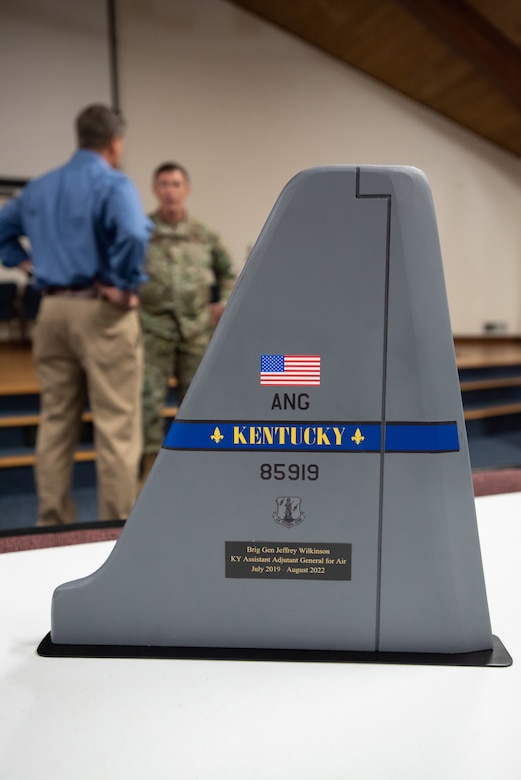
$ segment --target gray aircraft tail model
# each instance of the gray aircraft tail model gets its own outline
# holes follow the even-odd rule
[[[225,657],[281,657],[505,666],[512,659],[491,631],[477,529],[467,445],[434,209],[428,183],[420,171],[408,167],[332,166],[305,170],[290,181],[281,194],[249,258],[197,374],[166,437],[163,448],[110,557],[100,569],[88,577],[61,585],[53,595],[51,632],[39,648],[41,655],[147,655]]]

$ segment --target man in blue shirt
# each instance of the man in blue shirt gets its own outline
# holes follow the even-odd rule
[[[34,272],[36,285],[42,291],[42,302],[33,337],[33,351],[41,387],[41,420],[37,436],[35,473],[39,500],[38,525],[74,523],[76,510],[69,496],[73,462],[87,393],[93,416],[96,452],[99,520],[126,518],[135,499],[142,437],[141,424],[142,342],[137,310],[139,285],[142,280],[145,255],[152,226],[144,214],[138,192],[128,177],[118,170],[122,158],[124,123],[119,114],[102,105],[91,105],[82,111],[76,121],[79,148],[68,163],[29,183],[20,196],[8,203],[0,212],[0,260],[8,267],[18,266]],[[30,240],[30,256],[18,239],[24,235]]]

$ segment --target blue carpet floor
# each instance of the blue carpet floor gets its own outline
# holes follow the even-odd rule
[[[501,435],[487,436],[479,436],[469,437],[469,452],[471,464],[473,469],[500,468],[516,468],[521,466],[521,432],[517,431],[507,433],[502,433]]]
[[[5,495],[0,497],[0,531],[34,527],[36,522],[37,512],[37,501],[35,493]],[[72,490],[72,496],[77,508],[77,522],[83,522],[97,521],[97,500],[95,487],[83,487]]]
[[[19,468],[8,470],[0,470],[0,531],[34,527],[37,519],[37,500],[33,472],[31,468]],[[72,497],[76,505],[78,522],[92,522],[98,519],[95,472],[94,464],[89,462],[76,464],[74,469],[72,491]]]

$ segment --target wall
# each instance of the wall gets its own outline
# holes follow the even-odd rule
[[[139,187],[147,208],[153,208],[149,174],[158,163],[173,157],[188,166],[193,178],[192,211],[220,232],[241,268],[278,194],[289,178],[305,167],[330,163],[414,165],[424,170],[431,181],[438,217],[453,329],[460,334],[479,334],[485,321],[505,321],[510,333],[521,333],[521,161],[367,77],[222,0],[119,0],[117,5],[120,70],[121,103],[129,122],[126,168]],[[97,71],[106,67],[106,56],[99,51],[73,80],[64,73],[64,64],[74,66],[87,41],[99,41],[100,20],[94,30],[79,0],[69,0],[66,20],[80,15],[83,23],[67,30],[72,36],[68,52],[62,52],[54,89],[45,90],[42,81],[36,113],[28,78],[19,83],[17,74],[6,86],[8,107],[16,104],[16,126],[23,128],[27,122],[43,130],[39,113],[50,99],[52,107],[53,164],[70,150],[70,99],[76,99],[75,110],[93,99],[108,100],[106,84],[88,92]],[[37,49],[43,33],[66,31],[66,23],[56,15],[31,32],[31,45],[23,49],[23,73],[30,64],[33,74],[53,64],[53,48]],[[5,173],[1,163],[21,149],[28,156],[27,172],[48,166],[42,147],[48,132],[40,132],[41,144],[29,150],[24,136],[10,138],[0,154],[0,176]],[[5,5],[56,6],[66,0],[0,0]]]
[[[89,0],[88,4],[75,0],[0,0],[0,177],[27,178],[33,177],[62,162],[74,149],[73,117],[89,102],[110,102],[110,82],[107,31],[107,12],[105,0]]]
[[[219,228],[240,267],[285,181],[305,167],[330,163],[370,163],[415,165],[425,171],[431,183],[437,209],[453,328],[458,333],[479,333],[485,320],[506,322],[510,332],[521,333],[521,181],[521,161],[439,116],[236,7],[220,0],[127,0],[119,5],[122,102],[130,121],[128,169],[138,183],[150,208],[154,202],[149,194],[149,173],[159,161],[175,157],[187,165],[193,176],[192,210]]]

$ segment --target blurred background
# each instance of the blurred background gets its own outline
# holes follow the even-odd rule
[[[125,170],[137,184],[146,208],[152,210],[151,173],[160,162],[174,159],[187,167],[193,179],[189,210],[218,230],[240,271],[280,191],[291,177],[306,167],[329,164],[408,164],[422,169],[430,181],[437,214],[451,317],[460,369],[475,372],[461,381],[495,381],[486,403],[479,387],[467,390],[470,408],[503,407],[501,414],[482,414],[474,440],[486,437],[486,453],[471,446],[474,467],[521,464],[516,425],[521,412],[521,126],[521,5],[518,0],[311,0],[289,3],[274,0],[89,0],[0,0],[0,202],[14,194],[23,182],[63,162],[74,151],[73,119],[88,102],[105,102],[121,109],[128,120]],[[31,311],[22,327],[11,316],[0,323],[2,417],[29,412],[37,415],[38,388],[17,374],[9,343],[30,343]],[[31,453],[35,416],[21,435],[0,430],[0,493],[20,510],[15,519],[0,507],[0,524],[32,524],[32,504],[21,509],[21,497],[31,502],[30,461],[2,469],[2,457]],[[476,356],[491,335],[501,353],[499,375]],[[76,490],[91,490],[92,455],[78,457]],[[516,438],[502,454],[490,447],[514,433]],[[80,519],[89,519],[93,510],[87,496]],[[87,418],[84,451],[90,451]],[[20,291],[25,279],[13,278]]]

